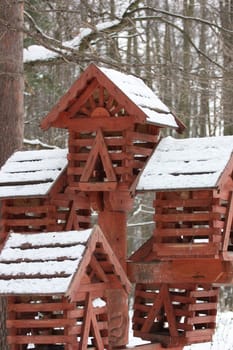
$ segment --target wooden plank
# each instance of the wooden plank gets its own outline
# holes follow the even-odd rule
[[[37,344],[54,344],[59,343],[63,344],[66,343],[70,343],[72,338],[68,337],[70,336],[60,335],[42,335],[38,336],[32,335],[28,336],[26,335],[24,336],[7,336],[7,340],[10,345],[13,344],[30,344],[28,343]]]
[[[157,252],[155,253],[160,257],[164,257],[166,256],[183,258],[184,257],[189,258],[187,257],[200,256],[198,257],[205,256],[214,257],[217,253],[218,252],[218,248],[217,243],[207,242],[209,243],[196,243],[190,242],[192,243],[154,243],[153,246],[153,252]]]
[[[200,236],[208,236],[216,234],[221,234],[221,230],[220,228],[204,227],[205,228],[202,227],[198,228],[155,228],[155,235],[158,235],[162,237],[170,237],[189,236],[193,236],[191,237]]]
[[[150,309],[150,310],[147,316],[141,329],[142,332],[148,332],[150,329],[154,320],[159,313],[159,312],[163,305],[165,292],[166,290],[166,286],[167,285],[163,284],[160,289],[159,293],[158,293],[154,302]]]
[[[41,311],[39,312],[48,311],[55,311],[68,310],[72,310],[74,306],[70,303],[66,303],[53,302],[49,303],[18,303],[20,304],[12,303],[8,303],[8,309],[9,311],[20,312],[36,312]]]
[[[195,199],[191,198],[185,199],[179,198],[181,199],[155,199],[153,203],[154,207],[171,208],[175,208],[179,207],[184,208],[198,208],[196,207],[203,208],[209,208],[213,203],[213,199],[208,197],[208,198],[204,200],[202,199],[197,198]]]
[[[213,333],[214,335],[215,328],[209,328],[207,329],[195,330],[191,331],[187,331],[186,333],[186,337],[192,342],[196,342],[211,341],[212,339]]]
[[[178,283],[219,283],[223,284],[232,283],[233,279],[233,266],[232,262],[223,262],[214,258],[184,259],[180,258],[179,260],[168,261],[140,262],[128,262],[127,267],[127,273],[131,282],[139,283],[152,284],[156,281],[159,283],[175,283],[174,289],[179,287],[176,287]],[[201,297],[202,290],[197,292],[191,292],[191,297],[200,294]],[[208,298],[208,292],[203,292],[206,293]]]
[[[130,139],[137,141],[138,140],[153,143],[157,143],[159,141],[160,137],[159,135],[154,135],[147,133],[149,134],[138,132],[132,131],[128,131],[127,133],[127,137],[128,135]]]
[[[85,350],[87,349],[89,333],[90,333],[91,324],[92,312],[91,314],[92,308],[92,302],[91,293],[87,293],[87,297],[86,298],[84,316],[83,321],[83,325],[81,337],[80,342],[80,348],[81,350]]]
[[[53,209],[53,206],[51,205],[46,205],[36,206],[30,205],[32,206],[24,206],[20,207],[10,206],[5,206],[4,212],[10,214],[19,214],[26,213],[39,214],[46,213]]]
[[[129,151],[135,155],[137,154],[145,156],[150,156],[152,152],[152,149],[150,148],[141,147],[137,146],[128,146],[127,149]]]
[[[169,332],[172,338],[173,337],[178,337],[178,331],[176,327],[176,316],[174,311],[175,311],[171,301],[168,285],[164,285],[166,286],[164,296],[164,306],[167,317],[167,321],[169,326]]]
[[[70,189],[74,190],[89,191],[111,191],[115,190],[117,186],[117,182],[112,182],[106,181],[108,182],[98,182],[94,183],[86,182],[80,182],[76,184],[71,182]]]
[[[188,221],[195,222],[202,221],[221,220],[221,214],[219,213],[213,212],[205,213],[201,212],[197,212],[195,213],[180,213],[172,214],[168,213],[160,214],[155,214],[154,217],[155,221],[166,222],[173,222]]]
[[[97,259],[96,259],[94,255],[93,254],[91,258],[90,265],[91,267],[98,277],[99,277],[100,281],[107,282],[108,282],[108,279],[105,273]]]
[[[200,298],[216,297],[217,298],[219,294],[219,290],[218,288],[214,288],[214,289],[201,290],[197,290],[191,291],[190,295],[191,297]]]
[[[68,335],[73,335],[80,336],[82,331],[82,326],[84,325],[74,325],[76,326],[69,327],[68,330]]]
[[[82,94],[80,94],[74,103],[68,108],[67,113],[69,118],[73,118],[75,115],[79,110],[85,103],[92,94],[95,88],[99,85],[97,80],[95,79],[93,79],[86,87]]]
[[[223,244],[222,249],[223,251],[227,251],[229,243],[229,240],[231,232],[233,219],[233,192],[231,192],[230,195],[227,211],[225,222],[225,225],[223,235]]]
[[[208,310],[212,310],[217,311],[217,308],[218,304],[216,301],[215,303],[211,302],[207,303],[209,302],[203,302],[205,303],[201,303],[193,304],[189,305],[189,310],[193,311]]]
[[[16,328],[48,328],[65,327],[73,324],[74,321],[71,319],[65,319],[61,318],[57,319],[43,319],[43,318],[38,320],[32,319],[28,320],[30,319],[24,320],[25,319],[19,320],[7,320],[6,322],[7,328],[15,327]]]
[[[55,223],[53,218],[46,217],[38,219],[38,218],[31,217],[30,219],[23,218],[21,219],[3,219],[3,221],[6,225],[14,227],[15,226],[44,226]]]
[[[109,118],[81,118],[71,119],[64,121],[60,124],[58,120],[54,125],[54,126],[67,128],[74,130],[78,130],[84,132],[94,132],[100,128],[104,131],[122,131],[127,129],[134,124],[134,118],[130,116],[123,116],[125,117]]]
[[[77,139],[71,138],[69,140],[69,147],[72,148],[73,146],[82,148],[85,147],[91,147],[93,145],[94,141],[95,140],[93,136],[91,138],[91,136],[87,138],[75,138]],[[67,156],[69,161],[73,159],[68,158],[75,153],[73,152],[75,151],[71,151]]]

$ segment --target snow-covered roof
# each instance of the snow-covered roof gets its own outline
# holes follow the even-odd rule
[[[77,270],[81,261],[89,238],[92,232],[91,228],[83,231],[53,232],[32,234],[12,233],[9,236],[0,254],[0,294],[48,294],[65,293],[67,290],[74,274]]]
[[[124,270],[111,248],[107,240],[99,227],[96,224],[93,228],[84,230],[76,231],[36,233],[25,234],[21,233],[10,233],[4,244],[0,253],[0,295],[43,294],[51,295],[58,294],[63,294],[67,295],[72,299],[86,274],[86,270],[92,260],[97,244],[101,243],[106,256],[110,263],[110,266],[100,268],[101,272],[101,279],[104,273],[111,286],[113,275],[119,280],[128,293],[131,286]],[[101,263],[96,256],[96,264]]]
[[[217,137],[192,138],[186,139],[177,139],[170,137],[162,139],[152,155],[140,176],[136,189],[139,191],[148,190],[164,190],[210,188],[215,188],[221,175],[230,159],[233,151],[233,136],[221,136]]]
[[[47,129],[52,126],[68,128],[69,123],[67,123],[69,118],[73,118],[73,111],[69,117],[69,109],[71,106],[75,106],[74,101],[78,101],[80,94],[82,103],[86,101],[82,101],[83,93],[89,87],[91,80],[97,80],[99,84],[107,89],[109,93],[119,104],[121,106],[125,108],[129,115],[133,115],[136,123],[149,123],[163,127],[169,127],[176,128],[179,132],[184,129],[184,125],[142,80],[138,77],[108,68],[98,67],[92,63],[87,68],[73,84],[64,96],[63,95],[55,106],[51,110],[46,117],[42,120],[41,125],[42,129]],[[65,113],[62,117],[61,123],[56,123],[64,111]],[[77,108],[80,108],[79,104]]]
[[[169,109],[156,95],[143,81],[143,80],[135,76],[123,73],[112,69],[99,67],[99,69],[136,105],[142,110],[146,116],[147,123],[154,123],[158,125],[164,125],[169,126],[174,128],[178,128],[177,122],[174,116]]]
[[[54,149],[52,150],[44,150],[22,151],[15,152],[7,161],[0,171],[0,198],[6,198],[24,196],[46,195],[56,180],[66,167],[67,163],[67,149]]]

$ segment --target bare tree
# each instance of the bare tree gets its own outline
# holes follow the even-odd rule
[[[23,20],[23,1],[17,0],[7,1],[9,0],[0,0],[0,87],[0,135],[1,139],[0,144],[0,166],[4,163],[7,158],[13,153],[13,151],[21,147],[23,139],[23,73],[23,60],[22,56],[23,48],[23,36],[22,32]],[[0,350],[8,350],[6,338],[6,325],[5,321],[6,311],[6,301],[4,297],[0,297]]]
[[[23,73],[23,35],[22,31],[23,23],[23,1],[17,0],[13,0],[10,2],[7,0],[0,0],[0,87],[0,129],[1,137],[0,160],[0,165],[2,165],[14,150],[18,149],[22,146],[23,134],[23,88],[24,84]]]

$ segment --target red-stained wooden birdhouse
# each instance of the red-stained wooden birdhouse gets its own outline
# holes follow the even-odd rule
[[[51,127],[64,128],[69,130],[67,179],[68,185],[66,191],[72,194],[82,193],[90,199],[90,208],[98,212],[98,222],[123,266],[125,266],[126,256],[126,213],[132,208],[133,198],[129,189],[136,177],[143,167],[160,137],[161,128],[169,127],[181,132],[184,126],[141,79],[111,69],[101,68],[91,64],[74,83],[68,91],[57,103],[43,120],[41,126],[45,130]]]
[[[13,233],[8,236],[0,255],[0,295],[7,297],[7,317],[8,341],[10,349],[21,350],[23,344],[33,344],[36,348],[41,344],[62,345],[64,350],[86,350],[89,345],[100,350],[109,349],[109,341],[112,347],[119,337],[124,337],[122,330],[127,333],[127,320],[124,319],[126,312],[122,312],[123,307],[127,309],[127,304],[121,305],[121,300],[117,300],[118,291],[122,290],[127,296],[130,290],[130,284],[124,271],[99,227],[95,225],[93,229],[78,231],[53,232],[24,234],[20,233]],[[114,307],[111,299],[115,293],[115,299]]]
[[[131,281],[136,282],[134,325],[135,334],[147,340],[160,341],[167,346],[171,344],[188,344],[199,342],[210,341],[215,327],[217,307],[218,285],[232,283],[233,261],[233,157],[233,136],[225,136],[190,139],[174,139],[170,137],[165,138],[159,143],[140,176],[136,187],[136,191],[155,191],[154,207],[155,211],[154,219],[155,225],[154,231],[150,239],[131,256],[128,266],[128,274]]]
[[[159,138],[159,132],[161,128],[168,127],[174,128],[179,131],[183,130],[183,125],[145,84],[139,79],[134,76],[121,73],[111,69],[101,68],[91,64],[54,107],[41,123],[42,128],[46,130],[50,127],[65,128],[69,130],[69,153],[68,157],[69,163],[68,168],[69,190],[96,191],[112,192],[130,185],[143,166]]]
[[[74,230],[84,229],[90,227],[90,200],[82,192],[75,196],[69,195],[65,192],[67,187],[67,150],[55,149],[53,150],[20,151],[13,154],[1,169],[0,174],[0,187],[1,215],[0,228],[1,244],[3,243],[8,232],[12,231],[28,233],[35,232]]]

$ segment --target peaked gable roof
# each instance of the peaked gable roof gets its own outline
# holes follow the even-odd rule
[[[0,170],[0,199],[5,198],[42,195],[46,195],[49,191],[55,182],[67,166],[67,149],[55,149],[51,150],[17,151],[7,161]]]
[[[211,137],[180,139],[176,139],[169,137],[162,139],[147,163],[139,178],[136,188],[137,191],[150,190],[167,190],[186,189],[193,188],[197,189],[206,188],[216,188],[222,175],[230,160],[233,152],[233,136],[220,136],[218,137]]]
[[[136,120],[142,123],[149,123],[164,127],[167,126],[175,128],[179,131],[183,131],[184,127],[182,123],[169,109],[142,80],[132,75],[125,74],[115,70],[106,68],[100,68],[92,64],[91,64],[74,83],[68,91],[58,102],[41,122],[41,126],[43,129],[47,129],[55,124],[58,119],[66,117],[67,109],[74,104],[74,101],[78,99],[80,95],[91,82],[95,78],[100,85],[104,86],[121,105],[127,104],[127,112],[135,116]]]
[[[95,228],[79,231],[51,232],[31,234],[11,233],[5,243],[0,254],[0,295],[27,294],[72,294],[72,282],[75,277],[75,291],[81,282],[82,275],[91,258],[91,255],[94,251],[97,242],[102,243],[119,277],[122,284],[128,291],[130,284],[120,264],[116,258],[102,232],[98,226],[93,227]]]

